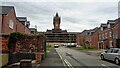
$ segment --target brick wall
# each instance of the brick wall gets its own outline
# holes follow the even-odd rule
[[[4,36],[0,36],[0,46],[3,48],[0,48],[0,51],[4,52],[2,53],[7,53],[9,51],[8,47],[8,43],[9,37]]]
[[[113,33],[113,37],[112,42],[113,40],[113,46],[116,47],[120,47],[120,42],[119,44],[120,40],[119,42],[120,38],[120,29],[119,31],[120,27],[120,21],[118,21],[116,25],[112,28]],[[116,37],[117,35],[117,39]]]
[[[86,44],[85,43],[86,35],[84,34],[80,34],[79,37],[79,39],[77,43],[82,46]]]
[[[99,33],[100,29],[98,29],[91,37],[91,46],[93,46],[97,48],[98,48],[99,37]]]
[[[31,32],[29,28],[25,27],[25,33],[27,34],[31,34]]]
[[[1,34],[2,24],[2,15],[0,15],[0,32]]]
[[[9,15],[3,15],[2,19],[3,17],[3,24],[2,33],[10,34],[11,33],[16,31],[16,18],[15,13],[13,8],[8,14]],[[9,25],[10,20],[12,20],[14,23],[13,29],[10,28]]]
[[[16,42],[15,52],[40,52],[44,51],[45,43],[45,37],[39,36],[40,37],[36,36],[23,36],[21,39]]]
[[[25,32],[24,25],[22,23],[17,20],[16,19],[17,23],[17,32],[25,33],[23,32]]]

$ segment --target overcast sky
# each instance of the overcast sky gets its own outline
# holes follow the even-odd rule
[[[109,20],[113,20],[117,18],[118,18],[118,1],[120,0],[105,0],[100,1],[94,0],[83,1],[71,0],[63,1],[53,0],[49,0],[49,2],[46,0],[30,0],[30,2],[24,1],[20,2],[22,1],[19,0],[16,2],[13,0],[13,2],[9,2],[4,0],[2,3],[2,5],[7,5],[14,6],[15,8],[16,13],[17,17],[23,16],[27,17],[27,18],[30,22],[31,26],[29,27],[34,27],[36,24],[37,26],[38,31],[46,31],[46,29],[52,29],[53,27],[53,18],[55,15],[57,11],[58,13],[61,18],[61,29],[66,29],[71,32],[80,32],[86,29],[91,29],[97,27],[99,27],[101,23],[106,23],[108,19]],[[43,1],[47,1],[48,2],[43,2]]]

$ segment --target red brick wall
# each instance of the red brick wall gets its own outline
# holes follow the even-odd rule
[[[20,22],[17,20],[17,32],[25,33],[23,32],[25,32],[24,25]]]
[[[77,34],[76,39],[77,45],[80,45],[80,34]]]
[[[120,39],[120,20],[112,29],[114,34],[117,34],[118,35],[118,39]],[[113,43],[114,47],[117,47],[116,42],[117,44],[117,40],[115,39],[113,39]]]
[[[31,32],[26,26],[25,28],[25,33],[27,34],[31,34]]]
[[[120,22],[119,20],[118,27],[118,36],[120,40]]]
[[[85,38],[86,38],[84,34],[81,34],[79,38],[79,45],[83,46],[85,43]]]
[[[16,18],[14,10],[13,9],[9,11],[11,12],[8,13],[8,15],[3,16],[3,25],[4,29],[3,27],[2,32],[3,33],[9,34],[16,31]],[[14,24],[14,26],[12,30],[9,26],[9,20],[13,20]]]
[[[2,24],[2,15],[0,15],[0,32],[1,34]]]
[[[99,42],[103,41],[103,43],[102,43],[104,48],[107,48],[105,47],[109,46],[108,40],[110,39],[107,38],[106,40],[105,36],[107,32],[108,36],[107,37],[109,37],[109,33],[108,29],[106,29],[102,31],[100,29],[99,34]],[[104,40],[103,38],[104,35]]]
[[[91,46],[93,46],[97,48],[98,48],[99,37],[99,33],[100,29],[98,29],[91,37]]]
[[[45,37],[41,36],[37,37],[38,36],[32,36],[28,35],[30,36],[24,36],[19,40],[16,42],[15,52],[28,52],[33,51],[31,52],[36,52],[36,48],[37,48],[37,52],[41,52],[44,48],[45,44]]]
[[[0,51],[4,52],[8,52],[9,48],[8,50],[8,43],[9,37],[0,36],[0,48],[1,46]]]
[[[113,34],[118,34],[118,30],[116,29],[118,29],[118,25],[117,25],[112,28],[113,32]],[[113,41],[112,39],[114,47],[116,47],[116,41],[113,37]]]

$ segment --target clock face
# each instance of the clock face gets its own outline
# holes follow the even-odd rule
[[[56,27],[58,27],[58,24],[56,24]]]

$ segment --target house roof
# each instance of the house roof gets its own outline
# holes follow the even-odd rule
[[[14,6],[0,6],[0,9],[3,11],[0,11],[0,14],[3,15],[7,15],[11,9],[14,9]]]
[[[30,21],[27,21],[26,24],[30,25]]]
[[[108,19],[107,24],[115,24],[116,20],[109,20]]]
[[[103,23],[101,23],[101,27],[107,27],[107,24]]]
[[[79,34],[86,34],[91,32],[92,33],[93,33],[97,31],[99,27],[95,27],[95,28],[87,30],[85,30]]]
[[[17,19],[21,22],[27,21],[27,17],[17,17]]]
[[[31,32],[32,31],[36,31],[38,29],[34,28],[29,28]]]

